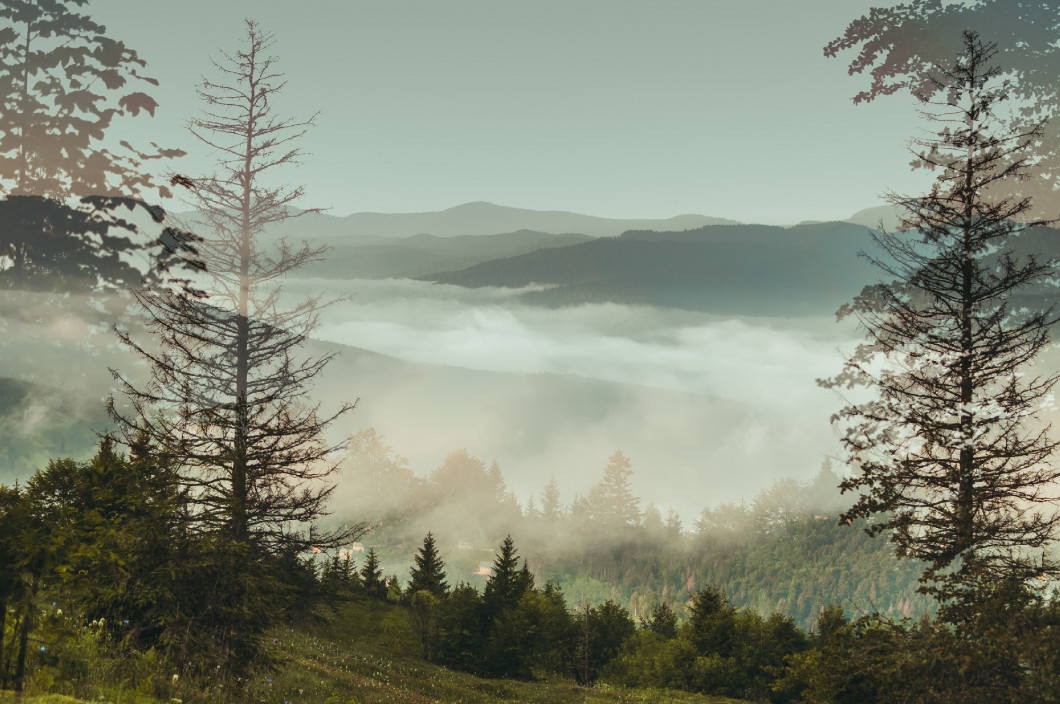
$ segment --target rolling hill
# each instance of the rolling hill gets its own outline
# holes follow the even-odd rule
[[[393,240],[372,239],[363,243],[354,240],[334,243],[324,260],[308,264],[299,272],[303,276],[340,279],[357,278],[375,279],[417,276],[439,271],[461,269],[494,259],[516,256],[547,248],[563,247],[591,240],[590,236],[575,234],[553,234],[527,230],[488,235],[462,235],[443,237],[427,234],[420,234]]]
[[[826,223],[785,228],[756,225],[715,225],[687,231],[629,231],[616,238],[606,238],[482,263],[463,270],[422,276],[422,280],[468,287],[493,286],[519,288],[532,284],[553,285],[549,289],[522,294],[524,301],[553,307],[590,302],[608,302],[656,305],[730,315],[783,316],[830,313],[877,276],[871,265],[857,255],[872,244],[867,228],[849,223]]]

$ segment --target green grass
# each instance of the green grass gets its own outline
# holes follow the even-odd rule
[[[569,702],[608,703],[629,703],[722,704],[736,700],[677,692],[626,688],[600,684],[590,689],[578,687],[572,679],[550,677],[531,682],[485,679],[427,663],[416,657],[417,643],[403,610],[392,605],[374,605],[370,608],[355,603],[344,605],[328,616],[328,622],[313,627],[280,629],[275,635],[278,641],[273,647],[273,655],[285,662],[270,684],[281,697],[275,701],[370,704],[437,702],[467,704],[514,702],[534,704],[565,704]]]
[[[529,682],[498,679],[485,679],[427,663],[418,657],[418,643],[403,609],[393,604],[374,601],[369,603],[348,602],[324,613],[312,623],[275,629],[267,639],[269,655],[278,663],[274,671],[257,675],[248,687],[245,702],[268,704],[425,704],[429,703],[476,704],[515,702],[531,704],[608,703],[738,704],[736,700],[678,692],[627,688],[600,683],[589,689],[579,687],[572,679],[550,676]],[[157,672],[147,677],[165,685],[152,687],[150,681],[112,683],[102,679],[87,692],[77,691],[80,698],[56,694],[27,693],[25,704],[173,704],[178,699],[186,703],[229,703],[229,699],[220,693],[195,690],[189,681],[170,686],[168,673]],[[13,692],[0,693],[0,702],[15,701]],[[59,690],[71,693],[73,688],[56,683]],[[146,694],[152,690],[161,697]]]

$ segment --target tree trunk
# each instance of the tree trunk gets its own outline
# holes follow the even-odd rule
[[[959,459],[959,470],[956,553],[973,560],[975,535],[974,526],[975,474],[976,460],[971,444],[974,430],[972,405],[975,387],[972,368],[972,360],[974,352],[973,323],[973,282],[975,275],[975,267],[972,230],[975,216],[974,204],[978,196],[974,186],[974,151],[969,143],[964,169],[964,210],[962,228],[962,287],[961,328],[960,395],[961,407],[959,411],[961,445]],[[975,133],[974,118],[970,116],[968,122],[969,133]],[[972,97],[973,101],[977,98],[973,91]]]
[[[24,612],[21,619],[21,625],[19,629],[19,636],[18,653],[13,685],[14,690],[20,698],[23,690],[27,656],[28,652],[28,641],[32,623],[39,583],[39,574],[34,574],[30,589],[24,604]]]

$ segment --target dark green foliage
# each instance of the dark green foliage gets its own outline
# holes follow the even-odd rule
[[[481,672],[493,676],[526,677],[524,635],[519,630],[520,619],[515,613],[523,597],[534,590],[533,578],[524,562],[521,568],[514,542],[509,534],[504,540],[494,561],[491,574],[484,588],[479,619],[485,644],[481,662]]]
[[[26,655],[25,638],[29,633],[36,610],[35,601],[37,586],[45,565],[42,559],[45,548],[43,542],[38,540],[42,532],[35,520],[24,491],[17,486],[13,487],[0,486],[0,591],[0,622],[4,627],[0,632],[0,689],[8,689],[11,683],[11,668],[16,659],[23,663]],[[16,617],[10,628],[11,636],[8,637],[8,617],[9,611]],[[21,675],[13,686],[17,690],[21,690]]]
[[[736,638],[736,611],[729,603],[727,597],[717,587],[710,585],[693,595],[688,609],[689,617],[682,630],[682,637],[687,638],[700,654],[716,654],[722,657],[732,656]]]
[[[45,593],[58,600],[77,623],[92,623],[100,638],[115,647],[145,651],[152,649],[181,674],[209,673],[218,681],[234,683],[254,666],[268,664],[260,637],[263,630],[299,608],[311,609],[320,591],[308,565],[295,554],[267,557],[221,535],[194,533],[174,472],[156,458],[147,444],[137,443],[128,459],[115,452],[109,439],[104,439],[95,458],[89,461],[56,460],[30,478],[22,498],[16,570],[18,588],[8,591],[20,600],[15,611],[19,623],[12,678],[17,683],[25,670],[25,641],[37,625],[37,602]],[[53,639],[70,637],[69,628],[55,631]]]
[[[541,650],[550,647],[554,648],[556,643],[544,643],[539,630],[542,621],[547,619],[552,603],[536,590],[528,590],[520,598],[517,604],[500,612],[492,621],[487,630],[487,639],[482,649],[481,672],[490,676],[523,679],[529,679],[532,675],[532,664],[541,654]]]
[[[360,580],[361,588],[366,595],[384,599],[387,595],[387,585],[383,577],[382,569],[376,554],[374,548],[370,548],[366,556],[365,562],[360,571]]]
[[[133,647],[145,649],[159,644],[171,592],[178,543],[183,536],[183,505],[172,471],[152,458],[147,447],[138,445],[129,460],[116,453],[110,440],[104,438],[94,459],[85,463],[57,459],[35,474],[27,485],[27,499],[39,515],[40,524],[46,533],[45,543],[56,553],[59,583],[75,595],[84,619],[104,621],[108,635]]]
[[[753,611],[736,611],[717,587],[708,587],[695,594],[689,606],[690,618],[683,624],[678,638],[668,638],[646,628],[628,641],[609,670],[614,678],[629,685],[671,688],[757,701],[789,702],[794,700],[800,690],[795,682],[781,687],[776,681],[789,658],[807,647],[806,637],[788,617],[776,613],[765,619]]]
[[[482,599],[478,590],[465,582],[461,582],[447,595],[439,622],[439,644],[438,651],[440,661],[449,666],[466,671],[476,671],[482,644],[480,617],[482,610]]]
[[[802,701],[823,701],[848,704],[870,701],[885,704],[906,703],[914,692],[919,701],[940,704],[1011,702],[1060,702],[1057,677],[1057,627],[1055,605],[1005,602],[986,603],[980,616],[955,629],[939,621],[895,622],[874,614],[815,637],[811,648],[789,658],[784,677],[775,683],[776,691],[801,692]]]
[[[482,595],[470,585],[462,583],[439,604],[440,614],[437,619],[438,660],[451,666],[491,677],[532,678],[535,668],[555,672],[567,669],[573,631],[562,593],[554,584],[548,583],[542,591],[535,588],[533,578],[525,563],[519,568],[517,551],[509,535],[502,544],[489,580]],[[420,598],[420,613],[426,613],[426,596]],[[415,592],[426,595],[426,591]]]
[[[18,195],[0,199],[0,259],[7,259],[11,264],[0,272],[0,288],[24,290],[43,290],[79,293],[92,293],[98,290],[113,291],[141,285],[145,274],[131,264],[127,255],[146,249],[142,243],[134,243],[131,237],[138,229],[130,223],[112,219],[106,211],[72,208],[58,200],[41,196]]]
[[[657,606],[652,612],[648,620],[643,623],[643,628],[664,638],[669,639],[676,638],[678,633],[676,616],[668,604],[664,602]]]
[[[595,682],[600,676],[604,669],[617,655],[624,642],[635,633],[636,627],[628,611],[610,599],[598,606],[585,605],[579,614],[575,614],[574,641],[570,650],[569,664],[573,673],[581,685],[588,686]]]
[[[492,571],[483,591],[483,617],[485,621],[491,621],[501,615],[506,610],[514,608],[525,592],[533,587],[533,580],[524,562],[523,567],[519,569],[519,561],[514,542],[509,534],[504,540],[500,548],[500,552],[494,561]]]
[[[324,563],[319,575],[319,587],[328,594],[330,598],[344,598],[362,591],[360,576],[355,569],[349,553],[341,553],[337,550],[330,560]]]
[[[432,661],[437,658],[439,635],[439,610],[444,601],[444,596],[440,598],[430,591],[425,589],[414,591],[406,591],[406,599],[412,620],[413,629],[419,636],[422,648],[422,656],[425,660]]]
[[[420,591],[426,591],[438,599],[444,598],[448,590],[448,585],[445,580],[445,564],[440,558],[433,535],[429,531],[420,549],[414,559],[414,565],[410,571],[411,580],[405,593],[412,595]]]

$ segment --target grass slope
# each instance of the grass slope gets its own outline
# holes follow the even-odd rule
[[[576,702],[610,703],[669,702],[693,704],[722,704],[736,700],[678,692],[627,688],[600,684],[590,689],[579,687],[570,679],[553,677],[533,682],[481,678],[427,663],[416,657],[417,642],[402,608],[377,602],[372,604],[344,604],[329,616],[327,623],[315,627],[282,629],[277,635],[276,655],[285,661],[272,686],[280,688],[285,699],[292,702],[422,703],[433,702],[472,704],[495,702],[519,702],[549,704]]]
[[[311,623],[294,627],[280,627],[269,635],[269,655],[278,663],[275,671],[258,676],[248,687],[247,702],[306,704],[486,704],[496,702],[539,704],[591,703],[596,704],[647,704],[657,702],[680,704],[739,704],[738,700],[679,692],[619,687],[601,683],[590,689],[578,687],[572,679],[551,677],[532,682],[482,678],[427,663],[416,656],[418,643],[403,608],[387,602],[373,601],[342,603]],[[111,702],[115,704],[164,704],[178,701],[211,704],[228,700],[222,693],[193,690],[186,681],[169,687],[169,672],[157,672],[137,682],[126,677],[119,681],[102,680],[89,692],[75,692],[79,697],[29,691],[23,701],[27,704],[76,704],[92,702]],[[2,692],[0,701],[14,697],[13,693]],[[59,682],[56,689],[71,691]]]

